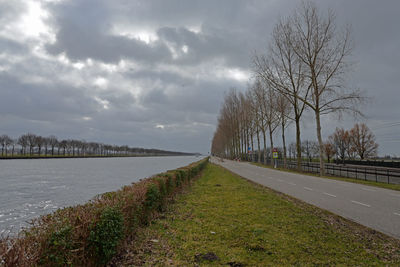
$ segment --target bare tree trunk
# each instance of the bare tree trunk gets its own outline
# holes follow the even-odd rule
[[[264,151],[264,164],[267,165],[267,153],[266,138],[266,134],[265,130],[262,130],[263,135]]]
[[[302,169],[302,162],[301,147],[301,143],[300,126],[300,118],[298,117],[297,116],[295,121],[296,125],[296,144],[297,168],[300,172]]]
[[[252,152],[251,157],[251,161],[254,162],[254,140],[252,135],[250,140],[251,142],[251,147],[252,151],[250,152]]]
[[[319,110],[316,110],[315,112],[316,120],[317,138],[318,138],[319,150],[320,170],[320,174],[321,176],[325,174],[324,158],[323,154],[324,149],[323,144],[321,132],[320,115]]]
[[[284,168],[288,167],[287,166],[287,161],[286,150],[285,133],[285,125],[283,119],[282,121],[282,135],[283,151],[283,160]]]
[[[274,160],[273,159],[273,148],[274,150],[273,143],[273,132],[271,128],[272,127],[269,127],[269,131],[270,143],[270,154],[271,166],[275,165],[273,163]]]
[[[261,163],[261,156],[260,143],[260,139],[259,130],[257,127],[257,139],[258,155],[258,163]]]

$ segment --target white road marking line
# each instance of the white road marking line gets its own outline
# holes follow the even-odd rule
[[[333,197],[337,198],[336,197],[338,196],[324,192],[323,193],[323,194]]]
[[[281,182],[285,182],[285,181],[281,179],[277,179],[277,181]]]
[[[361,188],[362,190],[369,191],[373,192],[377,190],[366,188]]]
[[[397,197],[400,197],[400,194],[392,194],[390,193],[389,195]]]
[[[357,204],[368,207],[372,207],[370,205],[363,203],[357,201],[351,200],[351,202]]]
[[[313,189],[308,187],[302,187],[305,189],[311,191],[313,191]]]
[[[395,212],[394,211],[394,215],[400,216],[400,214]]]
[[[286,182],[290,185],[296,186],[295,185],[297,184],[290,182]]]

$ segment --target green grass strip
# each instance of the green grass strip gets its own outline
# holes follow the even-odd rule
[[[349,221],[340,217],[266,188],[252,183],[216,165],[208,164],[201,178],[196,181],[190,192],[179,197],[176,203],[164,218],[158,220],[148,227],[142,237],[147,245],[142,261],[150,265],[162,265],[170,264],[180,266],[207,265],[256,266],[284,266],[291,265],[300,266],[321,265],[325,266],[342,265],[347,266],[400,265],[400,241]],[[214,253],[219,259],[210,261],[201,257],[208,253]]]

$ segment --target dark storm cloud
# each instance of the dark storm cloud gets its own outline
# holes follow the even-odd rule
[[[0,114],[5,115],[10,114],[31,120],[49,121],[50,122],[57,120],[64,119],[65,114],[76,117],[87,116],[91,114],[96,108],[98,104],[82,90],[73,90],[70,86],[66,87],[65,85],[50,86],[45,84],[41,84],[23,83],[15,78],[4,74],[0,74],[0,86],[1,90],[0,107]]]
[[[177,73],[166,71],[155,71],[148,70],[131,73],[127,76],[132,79],[139,80],[151,81],[157,84],[150,88],[146,88],[142,93],[138,100],[141,103],[147,106],[156,106],[165,110],[167,108],[172,110],[176,109],[182,111],[210,113],[214,115],[218,112],[221,101],[224,91],[230,88],[236,88],[243,87],[243,83],[226,78],[216,79],[214,76],[212,80],[202,79],[196,79],[196,77],[185,77]],[[170,92],[166,92],[166,88],[171,88]]]
[[[288,15],[300,1],[284,0],[216,1],[212,0],[192,1],[174,0],[142,1],[120,0],[65,0],[43,2],[42,7],[46,9],[49,15],[44,21],[54,35],[50,38],[41,36],[19,38],[15,23],[28,9],[27,1],[3,1],[0,5],[0,45],[2,60],[0,64],[0,121],[3,132],[16,135],[29,131],[45,135],[56,134],[63,138],[79,138],[103,142],[179,150],[207,152],[215,126],[219,109],[225,92],[232,86],[243,92],[247,85],[246,75],[251,74],[251,58],[255,51],[262,52],[267,48],[270,34],[279,17]],[[340,0],[336,1],[318,0],[317,4],[324,10],[331,8],[336,11],[339,26],[348,23],[352,25],[355,48],[352,60],[356,62],[354,72],[349,73],[349,85],[363,90],[373,99],[362,108],[367,117],[366,121],[372,128],[386,122],[399,121],[400,111],[398,107],[399,91],[398,80],[400,65],[400,37],[398,33],[400,2],[393,0],[384,1],[362,0]],[[391,127],[375,131],[382,141],[380,153],[400,154],[400,143],[383,143],[400,138],[394,136],[399,129]],[[346,115],[337,123],[335,118],[325,118],[323,132],[326,137],[338,126],[351,127],[355,119]],[[303,124],[305,139],[315,139],[313,116],[310,112]]]
[[[117,62],[123,58],[127,58],[148,63],[165,61],[180,64],[196,64],[214,58],[222,58],[229,64],[247,68],[251,52],[253,38],[249,38],[247,29],[231,28],[224,28],[219,25],[204,20],[199,20],[201,33],[188,30],[193,23],[188,22],[194,18],[187,16],[187,25],[181,24],[176,27],[156,26],[156,34],[159,39],[149,44],[137,39],[121,36],[117,36],[111,33],[113,20],[116,14],[110,14],[110,4],[103,1],[80,1],[69,2],[53,7],[54,22],[57,30],[55,43],[47,46],[47,50],[53,54],[59,54],[65,52],[68,57],[75,60],[80,60],[90,58],[108,62]],[[177,1],[175,12],[184,16],[197,10],[190,6]],[[144,22],[149,22],[149,18],[145,18],[140,22],[140,17],[135,17],[136,12],[128,16],[133,27]],[[201,10],[205,11],[211,7],[203,4]],[[173,60],[173,53],[179,54],[179,59]],[[188,47],[187,54],[182,51],[183,45]],[[186,6],[191,9],[184,11],[178,11]],[[156,6],[156,10],[164,5],[160,2]],[[175,50],[172,54],[168,45]],[[139,5],[139,9],[149,4]],[[236,14],[239,10],[229,10]],[[143,16],[146,12],[140,12]],[[167,10],[171,9],[172,3]],[[223,5],[218,8],[224,9]],[[220,17],[217,13],[213,15]],[[81,11],[85,11],[84,16]],[[130,4],[135,7],[134,3]]]
[[[120,36],[116,36],[110,35],[111,23],[109,16],[109,11],[101,1],[80,1],[68,2],[55,6],[54,11],[54,16],[57,30],[56,43],[48,46],[48,51],[53,54],[59,54],[65,52],[68,57],[75,60],[91,58],[100,60],[106,62],[116,62],[125,57],[148,61],[162,61],[170,57],[169,49],[159,42],[150,46],[141,41]]]

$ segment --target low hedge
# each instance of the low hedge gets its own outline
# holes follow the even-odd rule
[[[117,191],[104,193],[94,198],[86,204],[60,209],[53,213],[36,219],[31,222],[31,227],[21,231],[17,237],[8,237],[0,239],[0,266],[103,266],[116,254],[123,241],[132,238],[138,228],[147,225],[159,212],[164,210],[168,202],[183,188],[189,185],[191,180],[198,175],[208,162],[208,157],[182,168],[159,174],[124,187]]]

